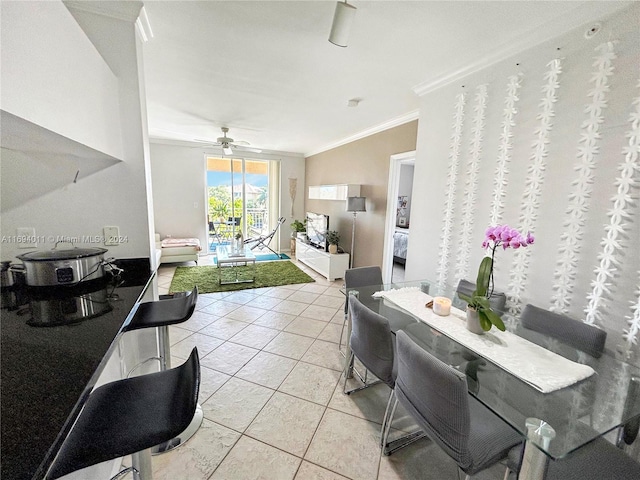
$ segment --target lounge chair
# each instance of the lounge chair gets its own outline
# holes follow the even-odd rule
[[[258,247],[265,247],[278,256],[278,258],[283,259],[280,253],[274,251],[269,245],[270,242],[275,235],[279,228],[285,221],[285,217],[280,217],[274,229],[269,233],[265,235],[261,235],[253,238],[249,238],[244,241],[244,244],[247,245],[254,244],[250,247],[252,251],[253,250]]]

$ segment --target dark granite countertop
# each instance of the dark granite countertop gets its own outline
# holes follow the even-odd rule
[[[1,385],[1,435],[2,457],[0,478],[15,480],[43,478],[97,379],[120,335],[124,324],[145,292],[154,275],[150,273],[148,258],[117,261],[124,270],[120,283],[116,284],[113,280],[98,280],[77,290],[66,288],[51,291],[32,289],[25,291],[29,303],[10,309],[3,308],[0,315],[1,347],[0,353]]]

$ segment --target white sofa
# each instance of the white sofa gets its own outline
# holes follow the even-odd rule
[[[159,234],[155,234],[156,251],[156,255],[159,255],[158,265],[165,263],[187,262],[192,261],[197,264],[198,260],[198,254],[201,249],[198,239],[190,238],[186,239],[174,238],[166,238],[162,242]]]

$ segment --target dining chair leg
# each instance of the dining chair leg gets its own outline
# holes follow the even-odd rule
[[[389,413],[392,401],[395,396],[395,392],[394,389],[391,389],[389,397],[387,403],[383,419],[380,436],[380,443],[381,447],[384,447],[385,441],[384,437],[386,425],[388,420]]]
[[[346,325],[347,317],[347,313],[345,312],[340,335],[338,347],[340,351],[342,348],[342,342],[344,334],[344,330]]]
[[[347,395],[357,392],[378,384],[383,383],[381,380],[376,380],[375,382],[369,383],[366,381],[368,370],[365,370],[365,374],[364,379],[354,367],[355,359],[355,355],[352,353],[349,360],[346,364],[343,373],[344,377],[345,377],[343,389],[343,393]],[[351,390],[346,390],[347,382],[349,377],[347,372],[350,370],[354,371],[363,384],[362,386],[355,388]]]
[[[389,417],[386,424],[382,441],[382,453],[386,456],[390,455],[391,451],[390,453],[387,449],[387,445],[388,437],[390,431],[390,427],[393,421],[398,403],[398,400],[394,393],[394,400]]]
[[[352,368],[354,361],[355,356],[352,352],[345,364],[345,367],[343,371],[344,378],[343,393],[348,395],[347,390],[347,383],[349,375],[348,374],[349,370]]]
[[[388,440],[391,427],[397,406],[398,400],[395,394],[395,390],[392,390],[388,401],[387,408],[383,422],[381,438],[381,448],[384,455],[388,456],[396,451],[409,445],[425,437],[424,431],[420,430],[404,435],[390,442]],[[394,399],[393,406],[390,413],[388,413],[392,401],[392,397]]]

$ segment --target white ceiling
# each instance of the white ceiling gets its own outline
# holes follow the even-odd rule
[[[481,66],[624,6],[623,2],[463,1],[353,1],[357,9],[348,48],[341,48],[327,42],[335,7],[335,1],[160,1],[145,1],[145,7],[154,35],[144,46],[144,64],[150,137],[160,139],[184,140],[203,139],[215,141],[223,125],[230,128],[229,136],[261,149],[309,154],[324,150],[377,126],[416,116],[419,100],[413,88],[438,84],[476,66]],[[358,108],[347,107],[347,101],[353,98],[362,99]]]

